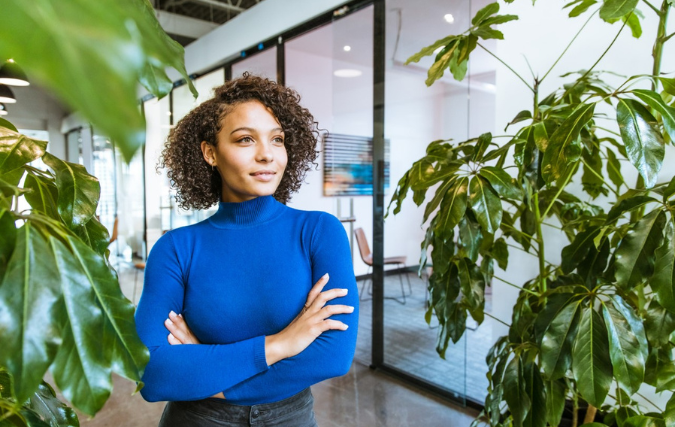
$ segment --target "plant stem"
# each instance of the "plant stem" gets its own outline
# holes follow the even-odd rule
[[[539,294],[533,291],[519,286],[493,275],[493,279],[494,278],[504,283],[520,290],[523,291],[530,293],[536,296],[539,296]]]
[[[572,427],[577,427],[578,425],[578,408],[579,410],[578,401],[578,397],[576,393],[573,393],[573,412]]]
[[[594,421],[596,413],[597,413],[597,408],[590,404],[587,408],[584,420],[584,424],[592,423]]]
[[[602,181],[604,185],[608,188],[615,194],[617,198],[621,195],[620,194],[610,186],[608,185],[601,175],[600,175],[591,167],[585,162],[582,157],[581,162],[597,177]]]
[[[659,9],[654,6],[647,0],[643,0],[643,2],[649,6],[656,14],[660,16],[660,12]]]
[[[594,128],[602,130],[612,134],[616,136],[620,137],[622,136],[618,133],[614,131],[607,129],[606,128],[595,125]]]
[[[545,225],[550,227],[553,228],[560,230],[563,230],[563,228],[556,226],[555,225],[544,222],[542,222],[542,225]]]
[[[535,91],[534,90],[530,84],[529,84],[512,68],[502,60],[482,45],[479,43],[476,44],[479,46],[488,53],[495,58],[504,65],[518,77],[531,91]]]
[[[661,63],[664,43],[667,40],[665,35],[668,16],[670,6],[668,2],[670,0],[663,0],[660,12],[657,12],[660,18],[652,54],[654,60],[652,72],[653,76],[657,77],[660,75]],[[657,92],[658,86],[658,79],[654,78],[652,82],[652,90]]]
[[[499,322],[508,327],[512,326],[486,312],[484,312],[484,316],[485,315]]]
[[[667,41],[674,36],[675,36],[675,32],[674,32],[669,35],[665,37],[664,36],[663,42],[666,42]]]
[[[639,396],[645,400],[653,406],[660,412],[662,412],[664,411],[660,408],[650,400],[646,397],[640,393],[635,393]]]
[[[518,246],[507,243],[507,246],[517,249],[525,253],[534,257],[538,257],[538,255],[530,253],[522,248],[518,247]],[[535,237],[533,240],[537,241],[537,239]],[[537,251],[536,249],[532,248],[533,250]]]
[[[568,89],[564,93],[560,100],[564,100],[567,95],[575,88],[577,84],[590,74],[591,72],[604,57],[616,41],[624,28],[628,20],[627,18],[621,27],[612,41],[603,53],[593,65],[586,71],[584,75],[580,78]]]
[[[564,50],[541,79],[539,80],[540,84],[544,80],[565,54],[579,35],[585,27],[590,21],[598,10],[592,13],[570,42]]]
[[[502,222],[502,225],[516,231],[517,232],[531,239],[536,241],[537,239],[537,238],[526,233],[525,233],[518,229],[505,223],[506,222]]]
[[[547,289],[546,277],[545,262],[544,255],[545,257],[544,243],[542,230],[541,228],[542,218],[540,214],[538,195],[538,192],[535,192],[533,196],[534,200],[533,201],[534,209],[537,235],[538,239],[538,253],[540,276],[541,289],[540,290],[541,293],[545,293]]]

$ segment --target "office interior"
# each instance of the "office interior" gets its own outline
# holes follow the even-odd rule
[[[402,403],[424,395],[434,407],[450,408],[428,424],[417,424],[410,413],[389,407],[389,422],[377,425],[468,425],[483,405],[487,390],[485,357],[495,340],[506,333],[505,326],[488,316],[480,326],[470,319],[464,337],[449,347],[444,360],[436,353],[437,325],[425,322],[429,268],[420,269],[420,243],[424,240],[423,209],[407,197],[399,214],[381,218],[403,173],[424,154],[429,142],[440,139],[465,140],[486,132],[505,133],[497,124],[506,123],[530,101],[517,88],[518,80],[486,51],[477,49],[471,56],[467,77],[460,83],[447,74],[430,88],[424,84],[433,56],[404,66],[405,59],[440,38],[466,30],[475,12],[490,2],[486,0],[328,0],[304,1],[262,0],[221,25],[210,24],[206,33],[186,43],[186,66],[200,95],[196,100],[176,73],[171,94],[159,100],[139,90],[139,104],[147,123],[145,144],[127,165],[111,140],[73,113],[64,118],[61,104],[35,86],[16,91],[18,104],[43,115],[38,121],[18,112],[12,118],[23,133],[49,142],[49,150],[69,161],[83,164],[102,184],[97,216],[116,236],[110,247],[125,295],[136,304],[142,291],[144,263],[155,242],[168,230],[200,222],[214,213],[218,206],[202,211],[180,210],[166,174],[156,164],[171,127],[196,106],[213,95],[211,89],[247,72],[263,76],[295,89],[320,126],[342,143],[343,153],[325,151],[327,137],[323,133],[319,141],[319,167],[308,172],[304,185],[287,205],[297,209],[325,211],[341,219],[351,243],[355,276],[361,293],[361,318],[354,370],[381,373],[373,381],[402,387]],[[369,164],[374,156],[385,159],[383,206],[377,205],[372,188],[344,194],[331,187],[329,167],[353,160]],[[503,45],[492,39],[483,43],[488,50],[515,58],[525,49],[532,68],[542,70],[556,57],[523,27],[512,29]],[[566,35],[576,32],[558,5],[524,3],[511,5],[520,18]],[[496,282],[487,288],[486,311],[498,319],[509,320],[518,291]],[[536,265],[529,256],[512,251],[511,267],[500,275],[516,283],[536,274]],[[600,35],[588,51],[571,52],[572,61],[585,68],[612,35],[599,23],[589,28]],[[354,405],[326,408],[325,425],[359,425]],[[380,275],[365,261],[377,246],[388,257],[401,257],[402,263],[385,265]],[[618,53],[610,52],[605,61],[616,64],[626,59]],[[384,300],[373,300],[372,287],[384,287]],[[337,423],[335,412],[350,412],[349,422]],[[373,138],[376,126],[384,126],[384,139]],[[520,70],[527,73],[524,61],[516,61]],[[561,237],[560,248],[551,248],[552,255],[567,243]],[[673,69],[673,54],[666,64]],[[378,220],[383,232],[375,232]]]

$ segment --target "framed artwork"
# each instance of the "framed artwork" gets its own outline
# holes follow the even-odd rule
[[[373,145],[371,137],[340,134],[326,133],[323,137],[324,166],[323,170],[324,176],[323,194],[328,197],[349,196],[372,196],[373,177],[372,164],[372,151]],[[390,168],[389,153],[389,140],[385,139],[384,189],[386,194],[389,187],[389,172]]]

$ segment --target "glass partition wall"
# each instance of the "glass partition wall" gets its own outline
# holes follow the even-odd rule
[[[448,74],[428,88],[424,83],[433,57],[405,66],[406,59],[424,47],[447,35],[460,33],[468,28],[473,12],[488,2],[430,0],[422,3],[412,0],[368,0],[351,2],[341,8],[244,51],[240,57],[193,80],[201,96],[195,101],[185,84],[177,84],[168,98],[143,102],[148,127],[145,150],[128,166],[119,160],[116,167],[126,170],[118,184],[118,193],[129,191],[136,175],[145,173],[145,204],[120,200],[120,212],[135,212],[144,206],[147,237],[141,239],[149,250],[163,232],[205,219],[215,211],[184,211],[178,208],[164,171],[154,170],[170,129],[194,107],[212,96],[212,88],[223,83],[226,75],[236,78],[246,71],[269,78],[296,90],[320,127],[318,167],[308,170],[302,189],[292,196],[288,206],[304,210],[324,210],[341,219],[351,243],[354,269],[360,291],[361,312],[355,361],[388,371],[409,382],[465,404],[481,405],[486,394],[485,357],[496,337],[489,317],[480,326],[469,320],[466,333],[457,344],[450,344],[444,360],[436,353],[437,322],[425,323],[424,316],[428,302],[428,277],[434,267],[428,264],[419,278],[420,248],[428,224],[421,224],[425,206],[417,207],[409,194],[400,213],[383,221],[378,199],[383,196],[386,209],[401,175],[423,156],[430,141],[451,138],[458,142],[494,129],[494,64],[485,52],[474,51],[465,81],[457,82]],[[381,251],[385,264],[372,266],[376,251]],[[381,183],[382,193],[373,200],[374,186]],[[486,312],[491,310],[491,297],[487,295]],[[131,247],[140,244],[129,237]]]

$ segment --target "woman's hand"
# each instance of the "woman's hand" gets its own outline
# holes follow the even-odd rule
[[[332,329],[345,330],[349,327],[341,321],[329,319],[334,314],[353,313],[355,307],[343,305],[325,305],[329,301],[347,295],[347,289],[331,289],[322,293],[322,290],[330,278],[327,273],[315,284],[309,293],[304,308],[292,322],[283,330],[277,334],[266,337],[265,343],[266,357],[268,365],[272,365],[280,360],[297,355],[310,345],[316,338],[324,332]]]
[[[165,320],[165,326],[170,332],[168,336],[168,341],[171,345],[194,344],[200,344],[199,341],[189,328],[181,314],[177,314],[172,311],[169,314],[169,318]],[[225,399],[223,392],[219,393],[210,397]]]

